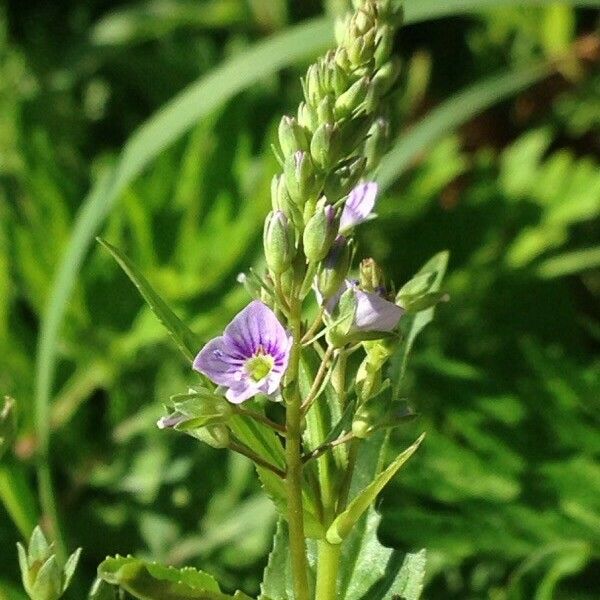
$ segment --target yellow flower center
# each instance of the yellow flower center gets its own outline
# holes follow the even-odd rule
[[[265,378],[272,370],[274,363],[273,358],[269,355],[265,354],[263,349],[259,348],[256,354],[245,363],[245,368],[251,379],[258,382]]]

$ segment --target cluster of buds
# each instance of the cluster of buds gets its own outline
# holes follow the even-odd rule
[[[64,566],[61,565],[55,553],[53,544],[49,544],[39,526],[33,530],[27,550],[22,544],[17,543],[19,563],[24,588],[31,600],[57,600],[62,597],[69,586],[79,560],[81,549],[76,550],[67,560]]]
[[[386,0],[365,0],[357,3],[357,11],[338,23],[338,46],[309,67],[303,81],[304,101],[300,103],[296,116],[284,116],[279,124],[278,137],[283,173],[274,177],[271,192],[273,209],[265,224],[264,247],[267,264],[272,275],[280,276],[289,269],[304,270],[307,265],[321,271],[318,280],[325,289],[320,290],[324,297],[333,294],[344,280],[349,266],[350,246],[348,234],[354,224],[349,217],[359,194],[357,187],[367,171],[376,167],[387,146],[390,133],[389,123],[385,117],[385,98],[396,80],[399,70],[399,64],[391,55],[394,32],[402,14],[396,3]],[[302,280],[304,273],[296,273],[294,278]],[[299,253],[307,260],[294,260]],[[375,202],[372,188],[369,193]]]

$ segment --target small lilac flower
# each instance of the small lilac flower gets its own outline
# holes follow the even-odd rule
[[[271,309],[260,301],[255,300],[239,313],[226,328],[223,335],[208,342],[195,358],[193,368],[205,375],[215,383],[228,388],[225,397],[232,403],[239,404],[260,393],[272,394],[277,390],[288,363],[291,339]]]
[[[379,293],[367,292],[360,289],[356,280],[346,280],[338,292],[323,305],[327,313],[332,314],[339,302],[342,295],[349,290],[354,291],[356,302],[356,308],[349,334],[364,332],[384,332],[389,333],[395,329],[405,311],[394,303],[387,300]]]
[[[342,214],[340,224],[340,231],[345,232],[357,225],[367,220],[372,213],[378,192],[378,184],[372,181],[359,184],[353,188],[346,201]]]

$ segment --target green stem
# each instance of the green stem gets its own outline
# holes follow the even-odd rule
[[[316,588],[316,600],[335,600],[338,598],[337,593],[337,583],[341,549],[341,544],[333,545],[324,540],[318,542],[318,562]]]
[[[302,333],[300,305],[297,298],[291,302],[290,319],[290,325],[293,341],[286,379],[285,393],[287,406],[286,413],[286,428],[287,434],[285,451],[287,467],[286,482],[288,506],[288,517],[290,550],[295,600],[309,600],[308,569],[304,531],[302,496],[302,487],[301,430],[302,413],[301,408],[301,399],[298,386],[298,376],[301,346],[300,342]]]

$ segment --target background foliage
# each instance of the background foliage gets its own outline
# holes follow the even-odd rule
[[[422,2],[423,17],[404,28],[398,42],[404,65],[402,87],[395,100],[401,159],[381,175],[389,187],[379,206],[380,219],[361,229],[364,252],[380,259],[396,283],[404,281],[433,253],[448,247],[452,255],[446,287],[451,298],[419,340],[411,361],[406,394],[423,417],[397,436],[399,446],[427,429],[427,441],[385,495],[381,539],[406,551],[429,548],[427,598],[593,600],[600,592],[600,418],[600,292],[599,47],[597,10],[540,2],[541,7],[465,2],[460,14],[431,21],[441,3]],[[51,295],[53,278],[69,244],[79,206],[93,184],[114,176],[119,150],[135,129],[185,87],[227,60],[247,55],[260,40],[344,4],[274,0],[156,0],[138,3],[109,0],[65,0],[61,3],[4,1],[0,13],[0,391],[18,399],[20,426],[12,454],[0,467],[0,597],[20,599],[14,542],[30,532],[40,513],[35,474],[45,433],[35,423],[37,338]],[[82,597],[104,555],[129,552],[177,564],[191,564],[213,572],[228,588],[256,592],[274,528],[274,510],[256,485],[248,462],[154,428],[168,394],[185,389],[190,371],[109,254],[93,247],[79,272],[56,349],[58,361],[46,431],[52,435],[50,457],[63,532],[70,547],[85,547],[72,597]],[[186,129],[171,120],[150,134],[160,153],[123,191],[103,226],[102,235],[125,251],[203,339],[214,333],[248,300],[235,275],[256,261],[275,161],[270,146],[279,116],[297,105],[302,67],[328,40],[319,38],[303,52],[303,37],[287,49],[290,59],[265,52],[248,66],[258,73],[253,84],[247,70],[215,78],[204,116],[171,146],[159,136]],[[511,83],[534,64],[543,69],[530,82],[501,93],[489,77],[507,71]],[[444,113],[431,110],[475,82],[482,82],[469,97]],[[189,103],[180,113],[205,110]],[[226,86],[241,94],[217,96]]]

